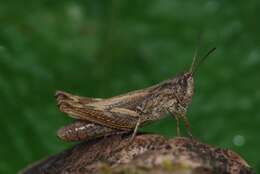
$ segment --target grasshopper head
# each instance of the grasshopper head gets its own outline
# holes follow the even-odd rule
[[[166,102],[164,107],[167,108],[168,111],[177,115],[183,115],[185,114],[189,104],[190,104],[192,98],[193,92],[193,78],[192,73],[188,72],[183,74],[182,74],[174,78],[170,81],[167,89],[166,90],[169,95],[168,96],[167,102]],[[162,90],[162,94],[164,93]]]
[[[186,73],[184,76],[184,77],[187,82],[187,86],[186,93],[187,97],[190,97],[191,98],[193,94],[194,86],[194,82],[193,77],[191,73]]]
[[[194,83],[193,76],[196,72],[199,66],[216,48],[212,48],[214,49],[209,50],[206,55],[199,60],[197,58],[197,51],[196,49],[192,64],[189,71],[188,72],[181,75],[182,76],[177,77],[176,84],[176,91],[175,95],[177,99],[177,104],[175,104],[174,111],[177,114],[181,115],[185,114],[186,111],[192,99],[192,97],[194,89]]]
[[[191,101],[193,93],[194,87],[194,82],[193,78],[192,73],[189,72],[184,74],[178,79],[177,84],[177,85],[179,89],[177,89],[177,93],[176,94],[179,101],[178,101],[181,106],[181,107],[186,108],[189,104]]]
[[[195,51],[194,58],[193,56],[193,61],[190,68],[188,72],[184,74],[183,75],[178,82],[182,89],[183,89],[184,93],[182,101],[182,103],[186,103],[189,104],[191,100],[193,94],[194,86],[193,76],[197,71],[199,67],[208,57],[211,53],[215,51],[216,48],[215,47],[211,49],[200,59],[197,58],[197,48]]]
[[[208,52],[205,56],[198,60],[197,58],[197,54],[194,56],[192,64],[188,72],[179,75],[173,78],[163,82],[150,88],[150,89],[154,94],[154,96],[157,96],[157,105],[158,103],[162,104],[163,108],[170,112],[175,114],[178,115],[184,115],[192,99],[194,87],[194,82],[193,77],[196,72],[197,71],[199,66],[208,56],[210,54],[216,49],[214,48],[209,51]]]

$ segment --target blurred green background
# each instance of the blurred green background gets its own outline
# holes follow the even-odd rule
[[[203,33],[203,43],[200,55],[204,54],[209,48],[216,46],[217,50],[201,67],[195,78],[195,93],[192,104],[188,112],[194,135],[202,141],[216,146],[231,149],[239,153],[256,171],[260,171],[259,149],[260,145],[259,133],[260,119],[260,30],[259,15],[260,1],[256,0],[247,1],[205,0],[192,1],[172,0],[148,0],[144,1],[136,0],[116,0],[74,1],[66,0],[60,1],[40,0],[12,0],[8,1],[0,0],[0,9],[0,128],[0,173],[12,174],[34,161],[58,152],[72,145],[58,140],[55,135],[56,129],[72,121],[57,110],[55,101],[53,96],[56,90],[63,90],[84,96],[105,98],[132,90],[146,87],[171,77],[177,73],[187,70],[191,62],[199,31]],[[169,137],[175,136],[175,122],[170,116],[161,121],[147,126],[141,130],[159,133]]]

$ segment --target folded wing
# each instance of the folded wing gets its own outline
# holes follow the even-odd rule
[[[140,115],[137,113],[136,108],[139,104],[144,98],[146,94],[139,90],[138,92],[119,96],[108,99],[102,99],[88,98],[76,96],[68,93],[62,92],[58,92],[56,96],[57,98],[58,104],[60,111],[65,113],[72,117],[72,118],[89,121],[91,122],[100,124],[108,127],[113,128],[124,130],[130,130],[134,128]]]

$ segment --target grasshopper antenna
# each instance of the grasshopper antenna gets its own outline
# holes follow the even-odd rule
[[[195,63],[193,63],[191,68],[190,71],[191,74],[195,74],[195,73],[198,69],[201,64],[208,58],[210,54],[214,52],[216,49],[216,47],[214,47],[208,51],[201,59],[197,61],[192,61]]]
[[[198,68],[206,59],[211,53],[215,51],[216,48],[215,47],[208,51],[207,54],[206,54],[200,59],[198,59],[198,53],[201,46],[201,44],[202,32],[200,32],[198,36],[197,43],[197,47],[195,49],[192,63],[190,67],[189,71],[191,74],[195,74],[195,73],[198,69]]]
[[[196,62],[198,57],[198,53],[201,46],[201,38],[202,36],[201,31],[198,36],[197,43],[197,45],[195,49],[192,63],[190,67],[189,73],[190,71],[192,73],[195,66],[196,66]]]

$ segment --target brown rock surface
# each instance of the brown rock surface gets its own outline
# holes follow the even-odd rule
[[[22,174],[36,174],[40,173],[45,174],[56,174],[58,173],[67,174],[71,173],[76,174],[95,173],[102,174],[113,174],[131,174],[135,173],[142,174],[166,174],[170,173],[175,174],[190,174],[194,173],[205,174],[221,173],[242,174],[253,173],[253,172],[249,165],[238,155],[230,150],[216,148],[198,141],[180,137],[167,140],[163,136],[148,134],[144,134],[140,135],[137,135],[133,143],[129,146],[124,148],[119,148],[125,146],[128,142],[130,138],[126,135],[115,135],[108,137],[80,143],[64,151],[32,165],[20,172]]]

